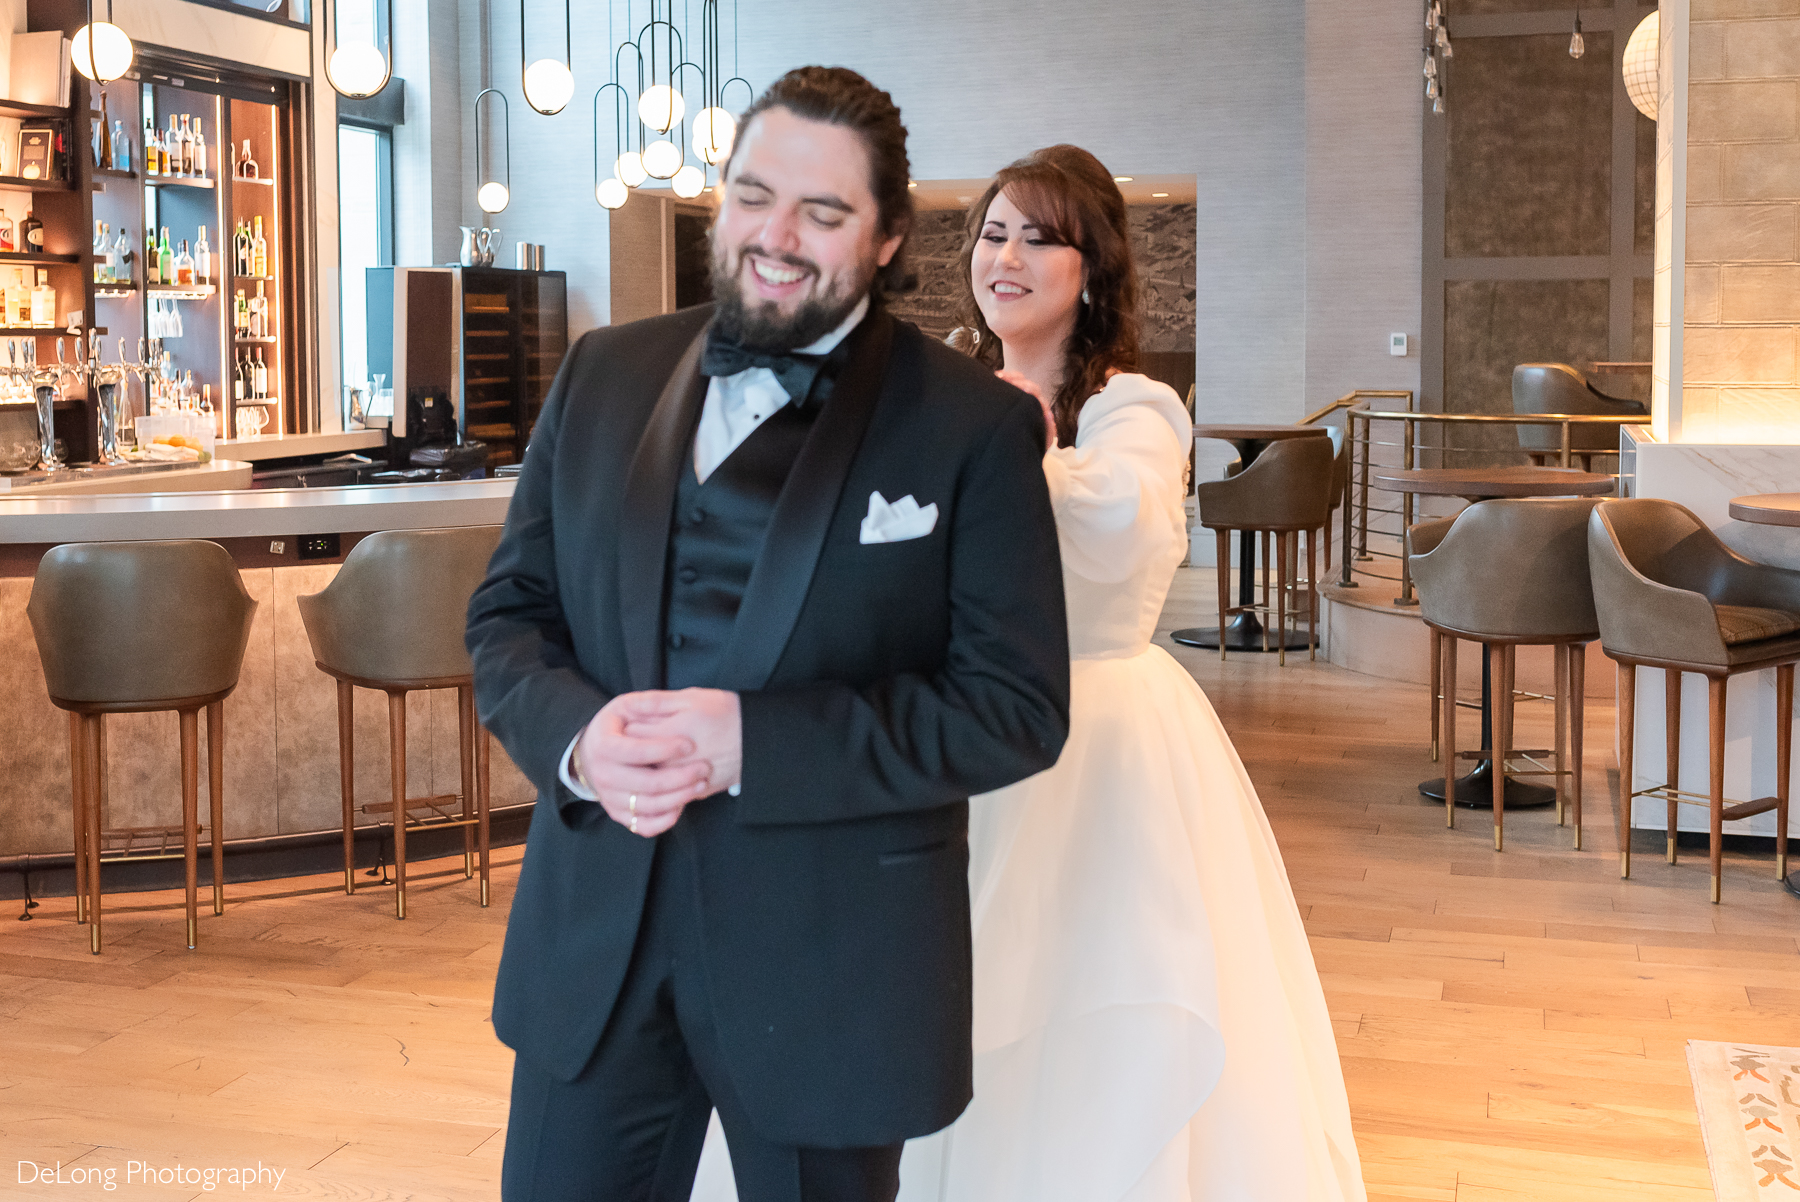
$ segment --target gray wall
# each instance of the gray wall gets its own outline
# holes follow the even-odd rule
[[[740,72],[758,87],[805,61],[856,67],[895,95],[911,127],[914,176],[923,179],[980,178],[1031,148],[1063,140],[1086,146],[1120,174],[1192,173],[1198,178],[1195,342],[1200,413],[1213,420],[1292,420],[1352,387],[1416,387],[1417,359],[1389,359],[1384,348],[1389,331],[1418,332],[1418,5],[1411,0],[1139,0],[1101,8],[1071,0],[1031,5],[995,0],[910,0],[902,5],[844,4],[839,0],[741,0]],[[507,237],[547,243],[549,265],[570,272],[572,334],[611,319],[607,220],[592,198],[591,98],[606,74],[607,6],[575,5],[577,97],[560,116],[530,113],[518,91],[518,10],[496,4],[487,23],[495,79],[512,104],[512,204],[497,220]],[[457,0],[461,37],[463,224],[479,223],[470,107],[479,88],[484,0]],[[562,5],[552,0],[526,0],[533,56],[560,49]],[[623,36],[620,4],[612,41]]]

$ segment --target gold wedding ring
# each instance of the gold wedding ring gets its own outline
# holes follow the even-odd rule
[[[628,796],[628,804],[630,816],[629,830],[633,833],[637,832],[638,827],[637,804],[637,797],[634,793]]]

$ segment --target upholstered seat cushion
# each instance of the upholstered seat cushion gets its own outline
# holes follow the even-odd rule
[[[1729,647],[1782,636],[1800,630],[1800,614],[1771,608],[1717,604],[1714,608],[1723,641]]]

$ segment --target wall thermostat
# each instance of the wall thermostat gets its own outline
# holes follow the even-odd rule
[[[1389,343],[1390,355],[1404,357],[1408,352],[1408,336],[1404,333],[1391,333]]]

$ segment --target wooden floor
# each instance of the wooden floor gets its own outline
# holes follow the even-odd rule
[[[1291,658],[1285,669],[1263,656],[1217,657],[1180,649],[1239,744],[1282,846],[1334,1015],[1370,1197],[1468,1202],[1699,1202],[1712,1196],[1682,1052],[1688,1038],[1800,1045],[1800,904],[1779,889],[1767,857],[1728,857],[1724,906],[1708,905],[1703,853],[1667,867],[1657,837],[1642,835],[1634,880],[1618,881],[1611,806],[1610,709],[1590,705],[1588,850],[1575,854],[1547,811],[1512,815],[1505,854],[1492,853],[1487,817],[1463,813],[1455,831],[1413,789],[1438,770],[1426,752],[1425,691]],[[67,899],[46,899],[30,923],[0,922],[0,1198],[216,1198],[197,1185],[142,1185],[142,1169],[280,1169],[282,1194],[340,1199],[485,1200],[497,1198],[510,1058],[487,1023],[491,984],[519,852],[500,852],[493,908],[482,910],[458,860],[432,863],[409,891],[409,920],[395,922],[387,888],[345,897],[332,877],[232,887],[225,917],[203,916],[199,951],[183,950],[180,894],[114,895],[107,912],[108,952],[94,959]],[[1183,571],[1163,628],[1210,619],[1211,575]],[[16,1183],[18,1160],[77,1175],[113,1169],[119,1189]],[[1543,719],[1523,709],[1522,735]]]

